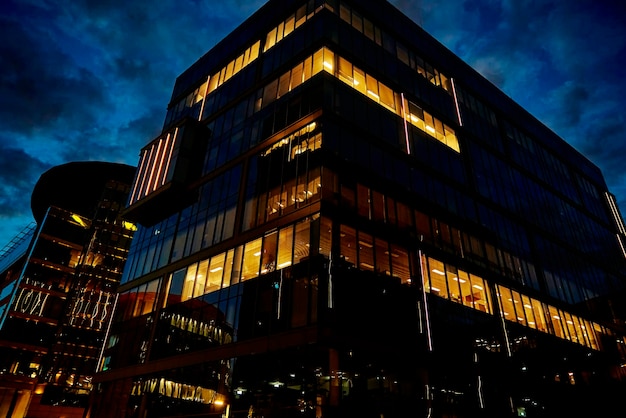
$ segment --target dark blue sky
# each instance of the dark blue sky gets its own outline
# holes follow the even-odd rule
[[[0,5],[0,195],[0,248],[32,220],[29,197],[39,176],[50,167],[70,161],[103,160],[136,165],[140,148],[160,132],[175,78],[266,1],[260,0],[157,0],[116,1],[112,0],[1,0]],[[394,0],[390,1],[601,168],[611,191],[617,196],[622,210],[626,210],[626,137],[624,109],[626,101],[626,0]]]

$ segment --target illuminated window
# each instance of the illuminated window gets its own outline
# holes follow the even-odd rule
[[[226,253],[222,253],[211,258],[210,263],[208,267],[208,275],[205,286],[204,293],[209,293],[216,290],[220,290],[222,283],[222,276],[224,272],[225,254]]]
[[[290,266],[292,264],[293,242],[293,227],[290,226],[279,230],[278,249],[277,264],[277,268],[280,269]]]
[[[261,251],[261,246],[262,238],[255,239],[257,240],[246,243],[244,249],[243,261],[242,270],[242,276],[241,280],[244,281],[258,276],[259,272]]]
[[[431,293],[444,298],[449,299],[445,270],[443,263],[437,260],[428,257],[428,275],[430,278],[430,287]]]

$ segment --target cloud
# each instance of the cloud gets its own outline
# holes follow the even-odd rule
[[[18,216],[21,223],[30,212],[28,199],[38,175],[53,165],[79,160],[102,160],[136,164],[140,148],[159,134],[176,77],[262,5],[266,0],[208,2],[196,0],[127,1],[99,0],[7,0],[0,16],[0,121],[1,174],[10,166],[16,175],[3,178],[5,185],[0,187],[0,217]],[[621,110],[626,94],[622,71],[626,66],[626,31],[622,20],[626,13],[626,2],[606,0],[549,1],[545,0],[449,0],[442,2],[392,0],[393,4],[423,26],[431,34],[585,154],[603,169],[622,206],[626,208],[626,179],[619,173],[621,144],[626,142],[619,128],[623,121]]]
[[[2,146],[0,149],[0,181],[0,225],[4,219],[16,216],[20,216],[30,214],[30,196],[35,183],[43,171],[47,170],[50,166],[39,160],[18,149]],[[0,137],[5,142],[9,142],[4,138]]]

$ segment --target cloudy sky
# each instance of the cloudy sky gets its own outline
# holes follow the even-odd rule
[[[136,165],[140,148],[160,132],[175,77],[263,4],[264,0],[128,0],[0,0],[0,191],[0,249],[31,221],[30,196],[37,178],[50,167],[70,161],[103,160]],[[565,139],[603,170],[611,191],[618,197],[622,210],[626,212],[626,137],[624,109],[626,102],[626,1],[616,0],[390,0],[396,6]]]

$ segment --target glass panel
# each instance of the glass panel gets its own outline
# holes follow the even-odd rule
[[[152,312],[156,306],[157,298],[158,298],[161,281],[161,279],[156,279],[158,280],[153,280],[147,284],[146,291],[144,297],[144,305],[143,309],[141,313],[142,315],[148,313]]]
[[[385,220],[385,207],[384,198],[382,194],[376,191],[372,191],[372,199],[373,219],[377,221],[384,222]]]
[[[197,268],[197,263],[188,267],[187,270],[183,286],[181,297],[181,301],[187,300],[191,298],[193,294],[193,288],[195,280],[195,276]]]
[[[340,15],[341,19],[350,24],[351,24],[351,15],[350,10],[345,4],[344,6],[343,1],[340,5]]]
[[[332,221],[328,218],[322,217],[320,224],[320,246],[319,251],[321,255],[330,256],[332,241]]]
[[[193,297],[200,296],[204,294],[207,275],[209,261],[208,259],[202,261],[198,264],[198,268],[195,281],[194,288]]]
[[[370,207],[370,190],[364,186],[358,183],[357,188],[358,210],[357,212],[359,216],[365,217],[369,219],[371,218]]]
[[[254,44],[253,44],[250,50],[250,57],[249,61],[252,61],[258,58],[260,46],[260,41],[258,41]]]
[[[359,232],[358,236],[359,252],[358,256],[359,262],[359,268],[366,270],[374,270],[374,260],[373,239],[371,235],[365,233]]]
[[[394,96],[393,91],[388,87],[382,83],[379,83],[379,88],[380,100],[381,104],[382,104],[391,110],[395,112],[396,106],[395,107]],[[442,133],[442,140],[443,138],[443,131]]]
[[[365,73],[359,69],[355,67],[354,66],[353,73],[353,87],[357,90],[363,94],[367,94],[367,89],[366,78]]]
[[[323,48],[323,62],[324,70],[329,72],[334,75],[334,53],[328,49],[327,48]]]
[[[308,258],[309,254],[310,240],[310,223],[308,219],[300,222],[295,225],[294,254],[294,264],[299,262]]]
[[[469,276],[465,271],[459,270],[457,272],[458,282],[461,289],[461,294],[463,305],[474,308],[474,301],[478,301],[482,298],[480,292],[476,289],[472,288]]]
[[[344,260],[356,266],[357,259],[356,240],[356,233],[355,229],[349,227],[341,224],[340,231],[340,257]]]
[[[586,333],[584,331],[584,326],[581,319],[574,315],[572,315],[572,319],[574,323],[575,330],[578,337],[578,341],[579,343],[584,345],[589,346],[589,343],[586,337]]]
[[[289,70],[288,72],[284,74],[279,78],[278,93],[277,97],[280,97],[284,95],[289,91],[290,74]]]
[[[445,271],[443,263],[437,260],[435,260],[429,257],[428,260],[429,275],[431,280],[431,292],[436,295],[443,297],[447,299],[448,295],[447,286],[445,278]]]
[[[486,282],[482,278],[470,274],[470,281],[472,285],[473,296],[476,309],[489,313],[493,313],[493,309],[492,304],[490,297],[489,288]]]
[[[289,35],[292,31],[293,33],[295,22],[295,16],[293,15],[289,17],[285,23],[284,35],[285,37]]]
[[[363,19],[364,23],[364,33],[369,39],[374,40],[374,27],[372,23],[367,19],[365,18]]]
[[[395,225],[397,222],[395,206],[395,201],[394,199],[387,196],[386,197],[385,199],[386,203],[386,210],[385,208],[387,220],[390,224]],[[410,218],[410,212],[409,214],[409,220]]]
[[[526,326],[527,324],[523,306],[521,295],[517,291],[513,291],[511,292],[512,296],[512,301],[513,301],[516,312],[516,318],[517,322],[521,324]]]
[[[243,61],[244,55],[241,55],[236,59],[234,69],[234,74],[238,73],[242,68],[243,66]]]
[[[276,42],[278,43],[283,38],[284,26],[284,22],[282,22],[278,25],[277,30]]]
[[[499,285],[497,286],[501,312],[504,318],[512,321],[516,321],[516,315],[514,307],[513,300],[511,293],[509,289]]]
[[[387,241],[379,239],[375,239],[375,244],[376,252],[375,250],[376,264],[376,271],[387,275],[391,275],[391,271],[389,257],[390,259],[389,245]]]
[[[169,288],[166,300],[164,304],[166,306],[180,302],[185,280],[186,269],[180,269],[175,272],[171,275]]]
[[[352,11],[352,26],[357,30],[360,32],[363,32],[363,26],[362,17],[356,13],[357,12]]]
[[[596,338],[595,333],[590,322],[586,320],[581,320],[583,329],[583,331],[588,339],[590,343],[590,347],[597,350],[599,349]]]
[[[556,336],[561,338],[565,338],[565,333],[562,322],[562,318],[557,309],[551,306],[548,306],[550,316],[550,320],[552,324],[552,328]]]
[[[302,5],[296,12],[295,19],[295,28],[296,28],[303,24],[306,20],[306,5]]]
[[[543,332],[548,332],[548,328],[547,326],[543,308],[542,303],[537,300],[531,298],[531,303],[535,321],[536,323],[536,329],[537,329]]]
[[[244,281],[258,276],[259,272],[262,238],[257,239],[252,241],[245,244],[243,259],[242,272],[242,281]]]
[[[208,278],[205,287],[205,293],[209,293],[220,289],[222,282],[222,276],[224,272],[224,268],[225,258],[226,253],[222,253],[211,258],[208,273]],[[232,256],[232,249],[230,252]]]
[[[300,63],[294,67],[291,73],[291,82],[290,89],[294,89],[295,88],[301,84],[303,80],[303,63]]]
[[[266,86],[265,87],[263,93],[263,106],[265,106],[272,102],[276,99],[277,93],[278,84],[278,80],[274,80]]]
[[[528,325],[532,328],[537,328],[537,320],[535,319],[531,301],[529,297],[522,295],[523,310],[525,313],[526,319],[528,323]]]
[[[366,81],[367,95],[369,96],[373,99],[378,102],[380,98],[379,94],[378,93],[378,81],[373,77],[367,74],[366,75]]]
[[[290,226],[279,230],[278,249],[277,268],[281,269],[291,265],[292,263],[293,236],[293,226]]]
[[[264,52],[271,48],[276,42],[276,34],[277,28],[273,28],[267,35],[264,47]]]
[[[231,283],[231,278],[234,262],[234,255],[235,251],[232,249],[227,252],[225,261],[224,266],[223,283],[223,287],[228,287]],[[212,273],[219,274],[219,270],[215,270],[219,267],[216,264],[215,268],[212,267],[210,268],[215,271]],[[238,281],[234,281],[235,284]]]
[[[565,319],[565,322],[570,338],[571,341],[581,343],[579,339],[578,334],[576,328],[574,324],[574,319],[573,319],[571,314],[567,312],[562,312],[563,315]]]
[[[410,283],[410,273],[408,253],[404,248],[391,244],[391,250],[390,254],[391,258],[391,269],[393,277],[399,277],[402,283]]]
[[[232,61],[227,65],[224,81],[225,81],[232,77],[234,68],[234,61]]]
[[[278,235],[277,231],[273,231],[265,236],[263,241],[263,245],[261,261],[261,274],[262,274],[276,270],[277,245],[278,239]]]
[[[457,271],[454,266],[446,265],[445,268],[446,275],[450,297],[451,300],[457,303],[462,303],[461,293],[460,292],[459,279],[457,275]]]
[[[338,75],[340,80],[350,85],[353,85],[353,79],[352,64],[344,58],[340,57],[338,59],[339,68]]]
[[[309,58],[306,58],[303,64],[303,82],[309,80],[312,75],[313,58],[311,57],[307,57]]]
[[[313,58],[313,67],[311,75],[314,75],[318,73],[323,70],[324,67],[323,62],[323,50],[321,49],[314,53]]]

